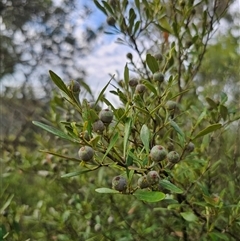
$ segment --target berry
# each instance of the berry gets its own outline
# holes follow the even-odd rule
[[[72,82],[68,85],[68,89],[74,94],[79,94],[80,92],[80,84],[79,83],[75,81],[70,81]]]
[[[141,94],[143,94],[146,90],[146,89],[145,85],[141,84],[137,84],[136,89],[136,93]]]
[[[172,163],[176,163],[179,162],[180,158],[179,154],[175,151],[172,151],[168,153],[167,156],[168,161]]]
[[[162,61],[163,59],[163,57],[161,53],[158,53],[154,55],[154,58],[159,61]]]
[[[115,0],[110,0],[109,3],[112,7],[115,7],[117,5],[117,1]]]
[[[111,26],[115,26],[116,21],[114,17],[110,16],[107,18],[107,24]]]
[[[127,187],[127,181],[124,177],[120,176],[117,176],[113,178],[112,181],[112,188],[116,190],[121,192],[126,191]]]
[[[138,181],[138,186],[142,189],[149,187],[149,182],[148,184],[147,176],[143,176],[139,178]]]
[[[127,53],[126,57],[131,60],[132,60],[133,56],[132,53]]]
[[[100,120],[98,120],[92,124],[93,131],[98,133],[102,133],[104,131],[105,127],[104,123]]]
[[[81,160],[86,162],[87,161],[91,161],[94,155],[94,150],[89,146],[84,146],[80,148],[78,152],[78,155]]]
[[[166,102],[166,108],[169,110],[173,110],[177,107],[177,103],[174,101],[170,101],[172,100]]]
[[[135,78],[133,78],[129,80],[129,86],[132,87],[136,87],[138,84],[138,80]]]
[[[93,101],[91,101],[87,103],[89,108],[92,109],[93,109],[97,112],[99,112],[101,109],[99,105],[98,104],[96,105],[97,104]]]
[[[147,176],[147,180],[149,184],[153,185],[158,183],[160,179],[160,177],[157,171],[152,171],[148,172]]]
[[[174,146],[172,142],[168,142],[167,145],[168,152],[169,151],[173,151],[174,150]]]
[[[155,72],[153,75],[153,80],[161,83],[164,81],[164,75],[160,72]]]
[[[190,152],[194,151],[195,146],[194,143],[190,142],[189,142],[186,148],[187,151]]]
[[[104,109],[100,111],[99,116],[100,120],[104,123],[107,124],[111,123],[111,122],[113,119],[113,112],[111,110],[107,109]]]
[[[159,145],[155,145],[151,150],[150,152],[150,156],[151,160],[156,161],[154,162],[159,162],[165,159],[167,155],[167,151],[166,150],[163,146]]]

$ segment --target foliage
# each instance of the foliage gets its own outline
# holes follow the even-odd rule
[[[22,94],[28,95],[29,87],[33,85],[40,87],[37,94],[42,97],[51,95],[52,86],[47,73],[48,68],[61,69],[62,74],[67,78],[74,78],[81,82],[86,73],[78,59],[89,53],[92,49],[92,45],[101,31],[102,27],[101,24],[95,28],[86,27],[86,29],[80,28],[79,22],[90,17],[92,13],[88,3],[80,3],[76,0],[64,1],[40,0],[36,0],[26,1],[22,0],[14,1],[8,1],[1,1],[0,9],[2,18],[1,33],[1,66],[0,81],[3,87],[8,86],[9,82],[19,86],[22,84]]]
[[[81,87],[80,96],[73,81],[68,85],[54,72],[50,71],[51,80],[60,90],[61,95],[55,94],[51,103],[50,113],[40,121],[32,122],[47,131],[43,139],[41,134],[36,134],[35,138],[45,154],[37,153],[33,155],[23,148],[18,156],[14,156],[15,165],[13,170],[19,172],[15,177],[15,191],[6,185],[10,179],[12,170],[5,172],[3,182],[7,188],[2,190],[0,195],[4,197],[0,203],[4,221],[0,233],[13,240],[79,240],[170,240],[239,240],[238,235],[240,231],[239,174],[240,153],[238,147],[240,132],[239,117],[239,107],[229,101],[226,92],[217,93],[218,99],[200,95],[197,90],[199,68],[204,64],[205,53],[214,28],[224,13],[226,6],[217,5],[217,0],[212,5],[206,1],[193,2],[175,1],[159,4],[159,1],[94,1],[98,8],[106,14],[106,18],[111,16],[115,20],[110,25],[112,32],[121,35],[118,42],[131,46],[140,58],[136,60],[128,53],[129,60],[124,69],[124,79],[117,79],[113,76],[95,99],[86,100],[85,92],[92,94],[90,89]],[[94,151],[94,158],[82,160],[78,157],[78,149],[83,146],[91,146]],[[99,113],[105,104],[113,114],[113,120],[109,123]],[[120,98],[118,107],[112,104],[106,92],[108,85],[115,87],[110,93]],[[38,191],[22,188],[30,182],[40,183],[46,187]],[[13,157],[9,152],[5,149],[3,166],[6,171]],[[102,132],[92,127],[99,119],[104,123],[105,128]],[[146,178],[146,187],[140,182],[139,178]],[[121,186],[120,180],[127,180],[127,186]],[[25,203],[16,210],[17,203]],[[26,227],[31,228],[31,232],[26,234]],[[144,41],[148,40],[148,46],[144,47]],[[112,180],[116,175],[121,178]],[[25,198],[20,192],[26,192]],[[174,152],[175,157],[168,156]]]

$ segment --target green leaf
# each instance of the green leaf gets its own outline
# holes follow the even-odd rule
[[[127,121],[125,122],[124,133],[123,148],[123,155],[125,158],[126,154],[126,153],[128,141],[129,136],[130,136],[132,124],[132,120],[131,118],[127,118]]]
[[[124,70],[124,81],[127,89],[128,86],[129,80],[129,70],[127,65],[126,63]]]
[[[77,176],[84,173],[90,172],[96,170],[94,169],[86,169],[78,171],[65,174],[60,177],[64,178],[67,178]]]
[[[105,9],[106,10],[112,15],[114,15],[114,13],[111,7],[106,1],[102,1],[103,5],[104,5]]]
[[[147,54],[146,59],[147,64],[152,73],[156,73],[155,72],[159,71],[159,68],[157,60],[150,54]]]
[[[144,124],[141,129],[140,132],[140,137],[147,153],[148,155],[149,151],[149,147],[150,137],[150,132],[147,126],[147,125]]]
[[[194,128],[198,126],[199,123],[203,120],[206,115],[206,109],[205,109],[198,118],[197,122],[196,123]]]
[[[200,131],[193,139],[194,140],[200,137],[208,134],[212,132],[221,128],[223,126],[220,124],[214,124],[212,125],[211,125]]]
[[[221,100],[221,102],[220,100],[221,104],[224,104],[228,99],[228,97],[226,93],[225,92],[221,92],[220,96]]]
[[[128,154],[126,158],[126,164],[128,168],[129,166],[133,165],[133,160],[134,160],[132,156],[130,155],[132,154]],[[131,153],[132,153],[133,149],[128,152]]]
[[[10,205],[12,200],[14,196],[14,194],[11,194],[11,195],[7,200],[0,210],[0,214],[2,214],[5,209]]]
[[[101,100],[104,95],[104,93],[111,81],[114,77],[113,75],[109,81],[101,91],[95,103],[96,106],[99,101],[100,100]]]
[[[150,83],[150,82],[146,80],[146,81],[143,82],[146,87],[156,96],[158,95],[157,91],[154,85]]]
[[[119,194],[119,191],[113,189],[107,188],[98,188],[94,190],[99,193],[112,194]]]
[[[134,25],[134,22],[136,18],[136,16],[135,12],[133,8],[130,8],[129,11],[129,18],[128,16],[129,24],[128,28],[129,30],[129,34],[132,35],[132,29]]]
[[[79,160],[79,159],[67,156],[54,152],[46,150],[40,150],[40,152],[46,153],[59,157],[72,161],[78,162],[78,163],[82,160]]]
[[[98,8],[106,15],[108,15],[104,7],[102,5],[101,6],[97,0],[94,0],[94,2],[97,8]]]
[[[50,69],[49,73],[51,78],[57,87],[60,89],[70,97],[71,97],[71,96],[70,92],[65,84],[59,76],[52,71]]]
[[[183,218],[187,221],[190,222],[194,222],[198,220],[198,217],[192,212],[182,212],[180,213]]]
[[[33,124],[53,134],[60,137],[60,138],[64,139],[77,143],[79,143],[79,140],[73,138],[68,135],[62,131],[57,129],[57,128],[47,125],[37,121],[32,121]]]
[[[172,120],[170,120],[171,127],[172,126],[175,130],[176,132],[180,134],[184,139],[185,137],[185,136],[183,132],[179,126],[178,127],[177,123]]]
[[[228,111],[227,107],[221,104],[220,103],[219,109],[220,107],[220,111],[221,117],[224,119],[222,120],[226,120],[228,115]]]
[[[163,17],[165,18],[162,18],[157,26],[162,30],[166,32],[171,33],[173,32],[170,25],[167,20],[167,17]]]
[[[160,180],[160,182],[159,182],[162,187],[168,190],[169,190],[174,193],[183,193],[183,190],[179,188],[170,182],[171,181],[165,180]]]
[[[135,35],[139,28],[141,23],[140,19],[139,21],[136,22],[134,26],[133,36],[134,35]]]
[[[218,105],[217,104],[214,100],[208,97],[206,97],[206,101],[208,102],[209,106],[213,108],[214,109],[216,109]]]
[[[138,189],[137,191],[132,194],[138,199],[146,202],[157,202],[163,200],[165,198],[165,194],[161,192],[159,192],[143,190]]]
[[[208,234],[211,238],[213,241],[221,241],[222,240],[229,241],[229,239],[227,235],[227,234],[220,233],[214,232],[212,232]]]
[[[117,131],[113,137],[112,137],[110,141],[107,149],[102,159],[103,161],[107,155],[110,151],[115,145],[118,139],[119,134],[118,133]]]

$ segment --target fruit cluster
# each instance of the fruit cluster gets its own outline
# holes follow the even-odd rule
[[[150,155],[149,156],[152,161],[156,163],[162,162],[165,159],[167,159],[168,163],[173,165],[179,162],[180,160],[180,156],[177,151],[172,150],[168,152],[167,151],[164,146],[158,145],[154,145],[150,151]],[[159,184],[160,179],[161,179],[159,174],[158,171],[154,170],[150,170],[148,173],[143,175],[138,179],[137,184],[138,188],[142,189],[147,188],[149,188],[154,191],[155,190],[159,190],[159,188],[161,188]],[[112,183],[112,188],[120,192],[125,192],[127,188],[127,179],[121,176],[117,176],[113,178]],[[194,145],[191,141],[186,147],[186,151],[191,152],[194,150]]]

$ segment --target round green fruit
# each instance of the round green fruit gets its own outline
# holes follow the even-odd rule
[[[107,24],[111,26],[115,26],[116,21],[114,17],[110,16],[107,18]]]
[[[132,53],[127,53],[126,57],[131,60],[133,59],[133,57]]]
[[[162,161],[166,158],[167,154],[167,152],[165,148],[163,146],[159,145],[154,145],[156,146],[153,146],[150,152],[150,157],[152,161],[158,162]]]
[[[81,160],[87,162],[87,161],[91,161],[93,159],[94,153],[94,149],[93,151],[92,147],[88,146],[84,146],[80,148],[78,152],[78,155]]]
[[[166,108],[169,110],[173,110],[177,107],[177,103],[174,101],[170,101],[172,100],[166,102]]]
[[[136,87],[136,93],[141,94],[143,94],[146,90],[146,89],[145,85],[141,84],[137,84]]]
[[[155,72],[153,75],[153,80],[161,83],[164,81],[164,75],[160,72]]]
[[[163,59],[163,57],[161,53],[158,53],[154,55],[154,58],[159,61],[162,61]]]
[[[91,101],[87,103],[87,104],[90,109],[94,109],[97,113],[98,112],[101,110],[100,106],[93,101]]]
[[[147,180],[150,185],[154,185],[158,183],[160,181],[160,177],[157,171],[152,171],[148,172],[147,176]]]
[[[168,142],[167,145],[167,149],[169,152],[174,150],[174,144],[172,142]]]
[[[138,186],[142,189],[149,187],[149,183],[147,179],[147,176],[143,176],[139,178],[138,181]]]
[[[172,151],[168,153],[167,156],[168,161],[172,163],[178,163],[180,159],[180,158],[179,154],[175,151]]]
[[[80,92],[80,85],[77,81],[73,81],[73,79],[69,85],[68,84],[68,89],[74,94],[79,94]]]
[[[127,187],[127,182],[126,178],[125,178],[121,176],[117,176],[113,178],[112,181],[112,187],[113,189],[121,192],[126,191]]]
[[[138,84],[138,80],[135,78],[133,78],[129,80],[129,86],[132,87],[136,87]]]
[[[111,110],[107,109],[102,109],[104,110],[101,110],[99,114],[99,118],[103,123],[108,124],[112,122],[113,118],[113,112]]]
[[[190,142],[189,142],[186,148],[187,151],[190,152],[194,151],[195,147],[194,143]]]
[[[93,131],[98,133],[102,133],[105,129],[105,125],[104,124],[101,120],[98,120],[92,124]]]

